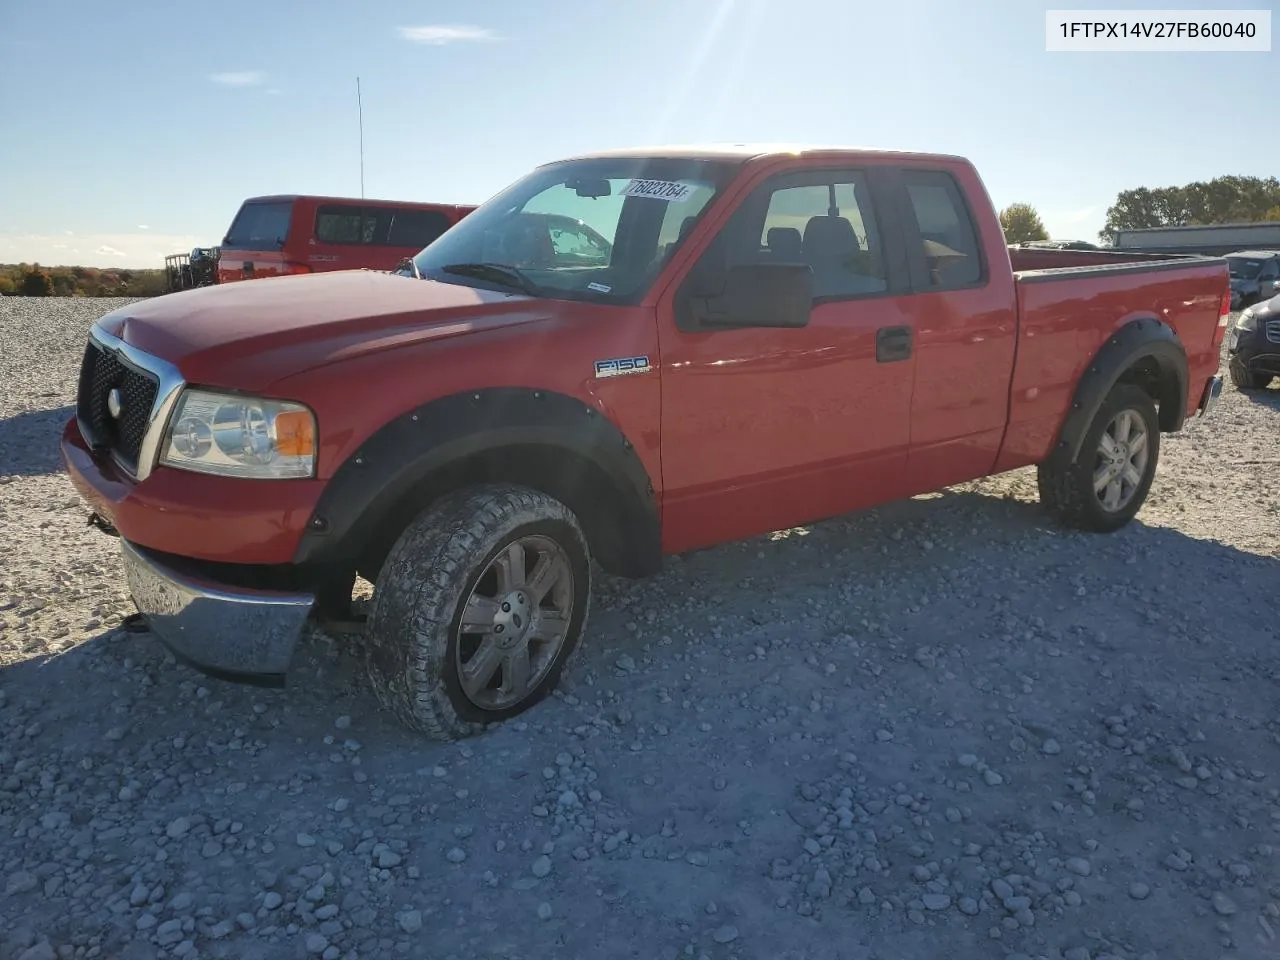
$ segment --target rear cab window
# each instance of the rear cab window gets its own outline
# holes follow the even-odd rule
[[[961,189],[951,173],[941,170],[904,169],[899,172],[907,197],[907,210],[913,215],[917,232],[915,236],[908,230],[911,257],[923,259],[925,272],[923,289],[934,291],[979,286],[985,282],[986,271],[977,229]]]
[[[250,201],[242,205],[221,245],[228,250],[279,250],[287,240],[292,218],[293,200],[276,201]]]

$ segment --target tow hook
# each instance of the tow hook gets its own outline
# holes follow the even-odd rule
[[[88,526],[96,528],[110,536],[117,537],[119,536],[118,532],[114,526],[103,517],[95,512],[91,512],[88,519]]]

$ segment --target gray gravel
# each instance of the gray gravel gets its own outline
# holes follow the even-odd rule
[[[1228,387],[1215,418],[1164,440],[1160,475],[1139,523],[1110,538],[1058,532],[1035,507],[1034,472],[1022,471],[859,515],[675,559],[649,582],[602,581],[581,666],[558,695],[508,727],[455,745],[421,742],[378,713],[348,641],[310,637],[286,692],[223,684],[176,664],[153,638],[114,630],[129,605],[111,540],[93,531],[55,456],[88,323],[122,301],[0,299],[0,532],[5,548],[0,594],[0,958],[560,958],[1092,958],[1274,958],[1280,951],[1280,715],[1277,706],[1280,564],[1280,391],[1249,399]]]

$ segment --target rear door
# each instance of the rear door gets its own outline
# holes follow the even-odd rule
[[[895,220],[902,223],[911,274],[911,294],[899,302],[916,334],[915,383],[911,404],[911,440],[906,489],[913,495],[984,476],[993,470],[1004,437],[1017,333],[1017,306],[1009,263],[991,263],[986,251],[1006,250],[1004,237],[978,178],[968,168],[923,165],[898,168],[892,173]]]
[[[281,275],[286,272],[285,248],[294,216],[295,199],[265,199],[245,201],[223,240],[218,269],[218,283]]]

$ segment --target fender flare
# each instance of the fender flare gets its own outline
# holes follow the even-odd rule
[[[1096,352],[1077,383],[1070,408],[1062,425],[1051,458],[1066,463],[1074,462],[1079,454],[1084,437],[1109,392],[1127,371],[1144,359],[1152,359],[1159,369],[1159,424],[1162,432],[1177,432],[1185,422],[1190,370],[1185,349],[1173,328],[1151,315],[1130,320],[1116,330]]]
[[[538,445],[589,461],[607,479],[607,489],[590,491],[594,500],[608,505],[602,516],[614,535],[599,560],[604,568],[634,577],[656,572],[661,562],[659,513],[653,484],[631,442],[610,419],[577,398],[551,391],[522,388],[490,388],[440,397],[401,414],[368,437],[333,473],[310,517],[295,553],[294,563],[314,565],[343,564],[361,559],[382,522],[420,484],[439,471],[477,456],[516,446]]]

